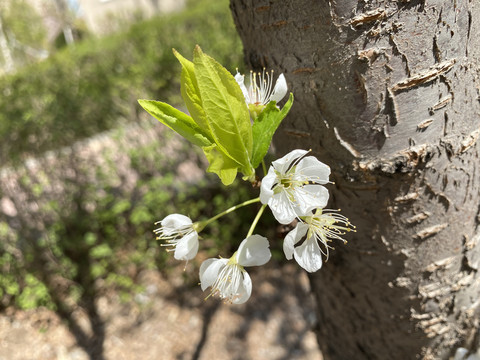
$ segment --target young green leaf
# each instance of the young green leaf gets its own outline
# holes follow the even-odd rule
[[[167,104],[162,102],[151,100],[138,100],[139,104],[149,113],[161,122],[194,144],[202,147],[209,146],[214,142],[211,136],[196,124],[191,117]]]
[[[198,45],[194,51],[194,68],[204,110],[207,116],[207,121],[213,138],[219,149],[239,164],[239,168],[244,174],[249,176],[253,173],[253,169],[250,163],[250,155],[252,151],[253,141],[249,112],[245,102],[244,96],[239,86],[232,75],[228,71],[212,58],[202,52]]]
[[[201,97],[196,77],[193,63],[185,58],[173,48],[173,53],[182,65],[181,80],[181,93],[184,101],[190,114],[196,123],[206,132],[210,133],[210,131],[203,106]]]
[[[275,101],[270,101],[257,118],[256,118],[252,127],[253,139],[253,149],[251,159],[251,163],[254,168],[258,167],[268,151],[270,145],[274,134],[281,122],[288,113],[293,103],[293,95],[291,92],[289,99],[280,111],[277,107]]]
[[[213,144],[209,146],[202,148],[208,161],[210,165],[207,169],[208,172],[216,173],[220,178],[223,184],[227,186],[231,184],[236,179],[237,169],[241,166],[233,160],[227,155],[220,150],[216,144]]]

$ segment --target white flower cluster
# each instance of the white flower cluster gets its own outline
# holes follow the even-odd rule
[[[329,199],[329,191],[323,186],[329,183],[330,168],[304,150],[294,150],[283,157],[273,162],[267,172],[262,159],[265,176],[261,182],[259,197],[235,206],[220,213],[210,219],[193,223],[187,216],[176,214],[169,215],[159,222],[160,227],[154,230],[158,238],[169,251],[173,251],[175,259],[189,261],[195,257],[199,248],[199,233],[210,223],[240,207],[259,202],[263,204],[252,223],[249,231],[236,252],[229,258],[211,258],[204,261],[200,268],[200,283],[202,290],[211,289],[208,296],[215,295],[230,303],[241,304],[248,300],[252,291],[252,281],[244,267],[264,265],[271,259],[268,239],[252,233],[264,210],[268,206],[278,222],[285,225],[296,222],[295,227],[286,235],[283,245],[284,254],[288,260],[294,258],[298,264],[308,272],[314,272],[321,269],[324,255],[328,260],[330,244],[334,239],[346,242],[342,237],[347,231],[356,231],[347,218],[335,211],[324,209]],[[248,87],[245,83],[245,77],[237,72],[235,79],[242,93],[250,115],[252,126],[258,125],[260,115],[264,110],[274,117],[268,118],[276,127],[286,114],[276,106],[287,94],[287,82],[282,73],[274,83],[273,71],[269,73],[264,70],[262,73],[251,72]],[[286,113],[290,108],[294,96],[291,95]],[[203,56],[197,50],[197,56]],[[274,101],[274,107],[268,105]]]
[[[237,208],[260,200],[264,205],[269,207],[279,223],[288,224],[297,221],[295,228],[286,235],[283,245],[284,254],[288,260],[294,258],[300,266],[310,273],[321,269],[324,255],[328,260],[330,244],[334,239],[346,242],[342,237],[346,232],[353,231],[355,227],[342,215],[335,211],[325,209],[329,196],[328,190],[323,185],[329,183],[330,168],[304,150],[294,150],[271,164],[267,174],[262,180],[259,199],[251,200],[228,210],[206,221],[193,223],[190,218],[179,214],[169,215],[160,222],[160,227],[154,231],[157,235],[157,239],[165,241],[163,245],[169,247],[176,259],[189,261],[194,258],[198,251],[199,246],[198,233],[210,222]],[[200,284],[203,291],[211,287],[211,295],[216,295],[228,302],[238,304],[246,302],[251,295],[252,285],[250,277],[244,267],[265,265],[271,257],[268,240],[260,235],[251,235],[251,230],[230,259],[211,258],[204,261],[200,268]],[[261,211],[252,225],[252,232]]]
[[[346,242],[341,236],[355,228],[344,216],[332,211],[324,210],[329,198],[328,190],[323,186],[329,182],[330,168],[312,156],[308,156],[309,151],[301,150],[295,150],[273,162],[269,169],[268,173],[262,181],[260,196],[261,202],[268,205],[278,222],[282,224],[289,224],[296,219],[298,223],[292,231],[288,233],[284,241],[283,248],[286,258],[290,260],[293,256],[298,264],[308,272],[314,272],[322,268],[322,254],[328,258],[330,243],[334,238]]]

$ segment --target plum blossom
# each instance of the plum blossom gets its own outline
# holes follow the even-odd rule
[[[190,260],[194,258],[198,252],[199,244],[198,239],[199,223],[192,223],[192,221],[189,217],[179,214],[171,214],[155,224],[160,224],[161,226],[153,231],[157,236],[157,240],[162,240],[166,242],[162,246],[171,247],[166,251],[174,251],[174,258],[178,260]]]
[[[284,241],[283,248],[286,257],[289,261],[293,256],[298,264],[308,272],[314,272],[318,270],[322,267],[322,254],[328,259],[330,246],[329,244],[333,239],[340,240],[345,243],[348,242],[341,237],[347,232],[355,231],[355,226],[351,224],[345,216],[332,211],[326,212],[322,209],[318,209],[309,216],[302,217],[303,222],[299,222],[295,228],[288,233]],[[299,244],[302,239],[304,239],[303,243]]]
[[[268,205],[278,222],[282,224],[288,224],[300,216],[307,216],[312,210],[325,207],[329,197],[328,190],[322,185],[329,182],[330,168],[312,156],[306,156],[308,151],[296,149],[289,153],[283,157],[273,162],[269,169],[267,174],[263,179],[261,184],[260,197],[262,203]]]
[[[278,102],[283,99],[287,92],[288,87],[284,75],[281,73],[273,87],[273,70],[269,73],[264,69],[262,73],[256,73],[251,70],[250,74],[249,84],[248,89],[243,81],[245,76],[237,72],[235,79],[239,85],[242,91],[250,111],[256,117],[270,101],[274,101]]]
[[[212,258],[205,260],[200,267],[200,282],[202,290],[204,291],[211,286],[211,292],[209,296],[216,295],[230,303],[239,304],[245,303],[250,297],[252,289],[252,285],[251,278],[243,267],[254,266],[260,266],[266,264],[271,257],[268,240],[260,235],[252,235],[243,240],[238,249],[230,259],[221,259]]]

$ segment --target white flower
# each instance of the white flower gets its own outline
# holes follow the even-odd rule
[[[327,189],[321,185],[329,182],[330,168],[312,156],[305,156],[308,152],[304,150],[293,150],[293,151],[272,163],[267,174],[263,179],[261,185],[260,198],[262,203],[268,205],[278,222],[282,224],[288,224],[296,218],[300,216],[305,216],[314,209],[326,207],[329,196]]]
[[[244,95],[247,104],[251,112],[256,112],[258,114],[270,101],[274,101],[278,102],[283,99],[287,92],[287,84],[284,75],[280,74],[272,90],[273,80],[273,70],[271,73],[265,72],[265,68],[262,73],[258,73],[250,72],[249,86],[247,88],[244,82],[244,75],[237,72],[235,79],[239,85]]]
[[[245,303],[249,299],[252,289],[252,285],[250,277],[244,268],[247,266],[258,266],[263,265],[268,262],[271,256],[267,239],[259,235],[252,235],[242,241],[237,251],[230,259],[221,259],[211,258],[204,261],[200,268],[200,279],[201,287],[204,292],[208,287],[212,288],[210,295],[216,295],[230,303],[239,304]]]
[[[166,242],[163,246],[172,247],[167,251],[174,251],[174,258],[178,260],[188,260],[192,259],[196,256],[199,247],[198,236],[198,231],[200,230],[197,225],[198,223],[193,224],[189,217],[179,214],[171,214],[155,224],[161,223],[160,227],[154,230],[154,232],[157,236],[157,240],[162,240]]]
[[[333,248],[328,243],[335,239],[347,242],[341,236],[350,231],[355,231],[355,226],[352,225],[346,217],[334,212],[325,213],[323,209],[318,209],[315,213],[310,216],[302,217],[303,222],[299,222],[295,228],[288,233],[284,241],[283,248],[286,257],[289,261],[294,256],[298,264],[308,272],[314,272],[318,270],[322,267],[322,253],[328,260],[329,252],[329,248]],[[304,242],[297,246],[296,245],[305,238]]]

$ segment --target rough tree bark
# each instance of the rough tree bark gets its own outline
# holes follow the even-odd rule
[[[480,277],[480,140],[480,78],[480,2],[473,0],[398,0],[394,1],[366,0],[231,0],[231,9],[244,45],[246,62],[255,70],[265,66],[284,73],[296,100],[292,110],[275,138],[279,156],[294,148],[312,148],[315,155],[332,167],[331,208],[339,207],[358,228],[346,247],[340,244],[322,269],[310,277],[318,305],[318,339],[326,359],[448,359],[459,346],[475,349],[479,347]]]

